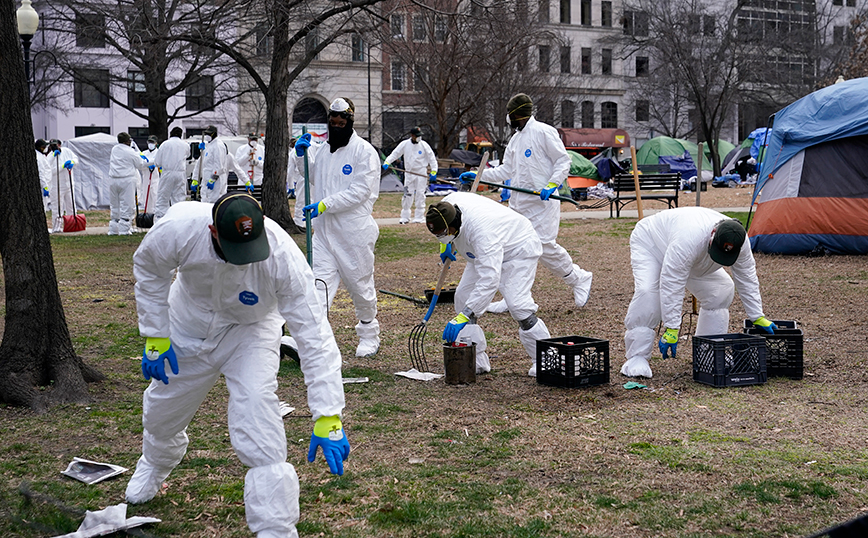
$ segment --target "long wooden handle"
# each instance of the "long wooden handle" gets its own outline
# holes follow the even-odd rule
[[[477,190],[482,174],[486,168],[489,157],[489,151],[484,151],[480,164],[477,170],[476,176],[470,190],[473,193],[477,192]]]
[[[635,146],[631,145],[630,150],[631,150],[632,170],[634,181],[634,186],[636,194],[636,198],[638,213],[638,218],[640,221],[643,217],[643,207],[641,195],[640,184],[638,176],[638,169]]]
[[[432,314],[438,300],[440,292],[445,281],[446,274],[451,263],[451,258],[446,258],[433,294],[431,300],[430,306],[423,319],[423,322],[427,322]]]

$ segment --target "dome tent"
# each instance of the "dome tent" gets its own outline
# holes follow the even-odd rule
[[[766,253],[805,254],[820,248],[840,254],[868,254],[868,109],[863,105],[868,99],[868,78],[859,78],[833,85],[814,92],[776,113],[753,199],[763,192],[748,233],[753,250]]]

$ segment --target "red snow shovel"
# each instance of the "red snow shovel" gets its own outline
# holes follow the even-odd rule
[[[84,231],[86,228],[86,217],[82,214],[76,214],[76,209],[73,185],[71,174],[71,170],[67,169],[70,183],[70,191],[72,202],[72,207],[73,215],[63,215],[63,233],[73,232]]]

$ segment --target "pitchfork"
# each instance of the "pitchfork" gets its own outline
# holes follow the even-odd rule
[[[439,297],[440,292],[444,282],[446,274],[452,260],[447,258],[444,263],[435,289],[430,301],[430,305],[421,323],[416,325],[411,331],[408,344],[412,367],[421,372],[428,372],[428,367],[424,351],[424,341],[427,331],[427,324],[433,312]]]

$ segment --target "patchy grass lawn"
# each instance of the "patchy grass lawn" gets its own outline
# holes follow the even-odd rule
[[[312,426],[302,374],[294,361],[283,361],[278,396],[298,409],[285,420],[290,457],[301,479],[301,536],[376,537],[384,536],[697,538],[710,536],[765,537],[802,536],[863,513],[868,505],[868,321],[865,258],[756,256],[766,314],[771,319],[798,320],[804,331],[805,379],[772,378],[763,386],[718,389],[692,381],[689,340],[681,340],[678,359],[654,359],[648,389],[626,390],[619,369],[624,360],[623,319],[633,290],[627,241],[636,219],[572,220],[562,224],[560,241],[582,267],[595,273],[590,302],[579,310],[562,282],[540,267],[533,291],[542,317],[555,336],[585,335],[610,341],[611,383],[580,390],[541,386],[525,375],[530,363],[517,339],[517,324],[507,315],[486,314],[480,322],[487,335],[493,370],[468,387],[416,382],[392,374],[411,367],[406,347],[410,329],[422,320],[425,310],[397,297],[379,294],[382,349],[374,359],[355,359],[354,314],[347,294],[341,289],[329,315],[344,358],[344,377],[369,377],[368,384],[347,384],[344,423],[353,449],[343,477],[332,476],[321,459],[310,465],[305,459]],[[75,531],[82,517],[62,507],[94,510],[119,503],[140,451],[142,378],[138,364],[143,340],[137,335],[131,257],[141,238],[93,236],[51,238],[66,315],[78,354],[109,376],[106,382],[91,385],[92,404],[57,407],[44,415],[0,405],[0,535],[31,538]],[[128,514],[159,517],[164,522],[145,530],[161,537],[248,537],[243,505],[244,468],[230,446],[226,422],[227,388],[219,382],[191,423],[189,453],[168,479],[168,489],[146,505],[129,507]],[[376,288],[419,297],[437,282],[437,241],[420,225],[382,227],[377,253]],[[60,475],[74,456],[130,467],[123,475],[89,486]],[[426,354],[434,372],[443,370],[437,337],[454,313],[450,304],[437,307],[429,325]],[[17,490],[23,484],[63,505],[26,501]],[[737,299],[731,310],[731,331],[738,332],[745,313]],[[448,275],[447,286],[457,285],[464,263],[459,259]],[[386,216],[397,216],[394,194]]]

